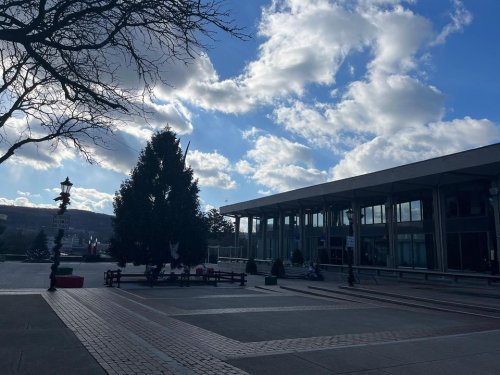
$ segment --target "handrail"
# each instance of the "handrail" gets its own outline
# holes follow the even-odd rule
[[[364,274],[360,271],[373,271],[364,273],[379,276],[389,276],[391,273],[399,278],[403,279],[405,275],[422,275],[425,280],[429,280],[429,277],[436,276],[451,278],[457,283],[460,279],[477,279],[486,280],[489,286],[492,282],[500,284],[500,276],[482,273],[450,272],[446,272],[424,269],[399,268],[381,267],[370,266],[352,265],[353,269],[359,274]],[[337,270],[343,273],[348,271],[348,265],[342,264],[319,264],[320,268],[327,270],[332,269]],[[249,259],[243,258],[219,257],[220,260],[241,262],[245,262]],[[254,259],[256,263],[271,265],[273,261],[272,259]]]
[[[383,276],[382,273],[387,274],[391,273],[395,274],[400,278],[404,278],[404,274],[423,275],[425,280],[428,280],[429,276],[440,276],[452,278],[456,283],[460,278],[467,279],[481,279],[485,280],[490,284],[493,282],[500,282],[500,276],[481,273],[478,273],[446,272],[431,270],[403,268],[376,267],[370,266],[352,266],[354,270],[356,270],[359,275],[363,273],[359,271],[374,271],[377,276]],[[348,272],[348,265],[319,264],[321,268],[327,270],[332,268],[344,272]]]

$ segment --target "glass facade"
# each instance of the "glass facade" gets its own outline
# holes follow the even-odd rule
[[[339,265],[347,263],[346,238],[349,234],[349,223],[347,212],[351,206],[357,219],[353,223],[355,242],[355,265],[374,267],[387,267],[468,272],[491,272],[491,251],[496,249],[496,230],[489,193],[490,181],[478,181],[444,186],[401,191],[397,194],[367,198],[368,194],[361,200],[344,200],[330,206],[312,207],[285,213],[270,215],[264,220],[255,222],[256,243],[264,258],[290,257],[294,249],[300,248],[306,260]],[[283,226],[278,217],[283,217]],[[261,226],[268,230],[261,232]],[[298,212],[304,212],[303,217]]]
[[[474,272],[487,272],[490,266],[489,261],[489,256],[487,244],[487,232],[473,232],[469,233],[447,233],[447,251],[448,269],[450,270]]]
[[[420,233],[416,234],[398,234],[397,238],[398,260],[398,266],[402,267],[419,268],[424,268],[433,269],[434,261],[433,252],[434,248],[433,243],[433,236],[429,233],[427,234]]]
[[[396,204],[396,218],[397,222],[410,222],[421,221],[423,216],[422,213],[422,205],[420,200],[415,200],[413,201],[409,201]]]
[[[387,267],[387,257],[389,253],[388,248],[388,242],[386,238],[382,236],[372,236],[374,237],[363,236],[361,243],[361,263],[362,265]]]

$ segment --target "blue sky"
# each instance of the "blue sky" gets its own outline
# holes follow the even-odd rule
[[[497,102],[500,95],[498,72],[500,57],[498,17],[500,2],[496,0],[421,0],[409,1],[387,0],[304,0],[246,1],[226,1],[236,22],[254,36],[250,41],[242,41],[219,33],[209,49],[186,66],[180,64],[162,67],[171,86],[156,87],[156,99],[151,103],[152,115],[148,122],[136,120],[119,126],[107,149],[95,148],[95,156],[101,163],[89,166],[73,149],[62,146],[55,151],[44,145],[24,149],[0,166],[0,204],[54,207],[52,200],[58,194],[60,182],[68,175],[74,184],[71,207],[112,214],[112,197],[136,161],[139,152],[153,132],[169,124],[178,134],[184,147],[191,141],[188,159],[199,181],[202,208],[211,208],[324,182],[335,180],[490,144],[500,142],[500,117]]]

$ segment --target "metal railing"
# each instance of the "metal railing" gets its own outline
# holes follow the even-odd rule
[[[363,275],[411,280],[438,281],[446,281],[448,280],[457,283],[461,280],[481,280],[486,281],[488,285],[495,283],[500,284],[500,276],[480,273],[452,272],[454,271],[445,272],[423,269],[397,268],[378,267],[368,266],[353,266],[355,273],[359,275]],[[348,266],[344,265],[320,264],[320,267],[324,270],[348,274]]]
[[[500,285],[500,276],[483,273],[459,272],[454,271],[444,272],[425,269],[395,268],[366,266],[353,266],[353,269],[358,278],[363,276],[388,278],[395,279],[401,279],[411,281],[451,281],[457,283],[466,280],[473,280],[486,281],[488,285]],[[348,269],[348,265],[320,264],[322,270],[334,272],[347,275]],[[247,259],[243,258],[220,257],[219,260],[225,262],[246,263]],[[254,259],[257,264],[263,265],[271,267],[273,259]]]

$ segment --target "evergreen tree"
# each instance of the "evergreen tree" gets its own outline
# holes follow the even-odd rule
[[[169,127],[163,131],[156,133],[141,153],[136,167],[132,170],[130,178],[124,181],[114,199],[114,207],[115,217],[113,221],[114,234],[110,249],[112,255],[122,264],[130,263],[155,265],[161,268],[165,263],[172,262],[174,266],[178,263],[192,265],[201,261],[206,251],[206,229],[200,209],[198,197],[199,190],[191,168],[185,166],[185,160],[176,135]],[[171,245],[178,244],[178,259],[171,259]]]
[[[47,237],[43,230],[40,230],[33,242],[30,248],[26,253],[28,260],[34,261],[38,261],[45,260],[50,258],[50,252],[47,243]]]
[[[205,213],[205,223],[207,227],[208,231],[208,238],[211,240],[216,240],[220,246],[226,243],[226,242],[230,244],[234,239],[233,235],[235,230],[233,223],[229,220],[224,217],[216,208],[214,208]]]

